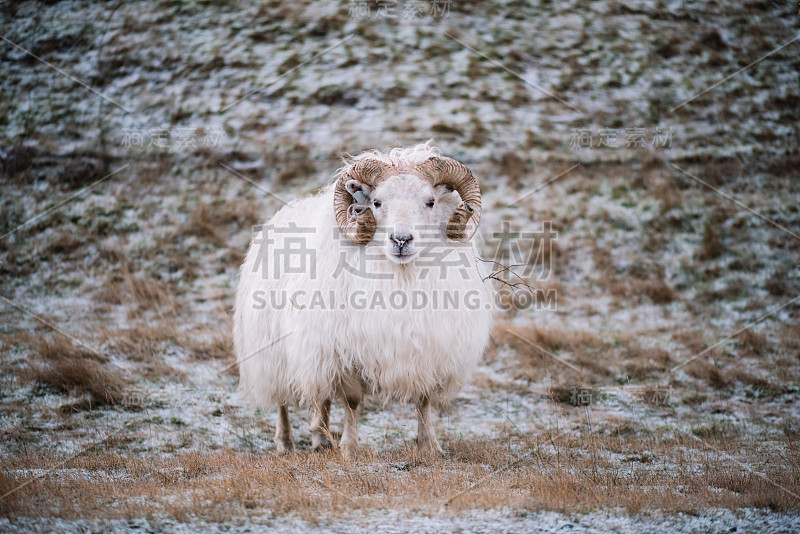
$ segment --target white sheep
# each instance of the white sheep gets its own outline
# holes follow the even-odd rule
[[[332,398],[343,398],[346,416],[339,446],[347,457],[352,457],[358,446],[356,411],[365,394],[377,394],[383,398],[416,403],[418,415],[417,445],[426,452],[442,452],[430,419],[430,404],[447,402],[468,381],[487,344],[492,320],[491,296],[479,273],[471,240],[482,214],[479,185],[467,167],[445,156],[429,142],[409,148],[396,148],[387,153],[371,151],[346,160],[335,182],[314,196],[297,200],[282,208],[255,236],[241,270],[234,312],[234,345],[240,372],[240,389],[260,408],[279,406],[275,444],[279,453],[293,449],[287,406],[299,404],[316,407],[311,427],[313,448],[330,447],[329,415]]]

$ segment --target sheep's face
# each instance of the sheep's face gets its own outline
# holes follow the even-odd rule
[[[410,174],[400,174],[387,179],[374,188],[355,180],[350,180],[346,185],[349,192],[357,198],[364,198],[364,204],[372,210],[377,226],[372,242],[382,246],[385,254],[389,260],[398,264],[410,263],[427,247],[446,241],[446,227],[451,215],[458,205],[460,198],[449,186],[441,185],[434,187],[428,182]]]

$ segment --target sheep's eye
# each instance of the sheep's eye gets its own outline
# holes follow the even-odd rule
[[[434,207],[435,203],[435,200],[433,199],[431,199],[425,204],[430,208]]]
[[[373,203],[374,207],[379,208],[381,206],[381,202],[377,200],[376,199]]]

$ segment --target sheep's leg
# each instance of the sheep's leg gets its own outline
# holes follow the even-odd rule
[[[275,437],[275,441],[276,449],[279,454],[284,454],[294,450],[294,443],[291,436],[291,428],[289,423],[288,408],[286,405],[280,405],[278,415],[278,420]]]
[[[345,393],[343,396],[345,411],[345,416],[342,436],[340,442],[340,446],[342,453],[346,459],[355,459],[358,448],[357,419],[358,409],[360,402],[360,396],[352,396]]]
[[[418,429],[417,438],[417,444],[420,451],[428,453],[435,453],[443,455],[444,453],[435,434],[434,428],[430,418],[430,399],[426,396],[417,402]]]
[[[314,418],[311,423],[312,443],[313,450],[318,450],[332,447],[332,439],[329,428],[329,420],[331,405],[330,398],[321,403],[317,403]]]

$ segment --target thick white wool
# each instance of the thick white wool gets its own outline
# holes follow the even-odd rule
[[[442,233],[436,244],[436,265],[418,260],[402,266],[383,257],[383,244],[376,240],[365,246],[357,246],[335,236],[338,231],[333,209],[333,188],[332,184],[315,196],[294,201],[275,214],[254,239],[241,270],[234,313],[234,344],[240,371],[240,389],[261,408],[284,404],[311,404],[333,397],[342,379],[359,378],[366,391],[399,400],[414,400],[427,396],[437,403],[450,399],[469,379],[488,343],[492,319],[491,293],[478,270],[472,245],[448,241]],[[406,174],[418,163],[441,153],[428,142],[409,148],[391,150],[388,154],[370,151],[347,160],[341,174],[355,161],[372,158],[390,163]],[[298,235],[304,240],[306,264],[301,266],[298,253],[287,270],[283,254],[297,244]],[[455,203],[442,203],[441,223],[447,222]],[[427,305],[419,306],[420,296],[427,296]],[[294,224],[299,231],[284,232]]]

